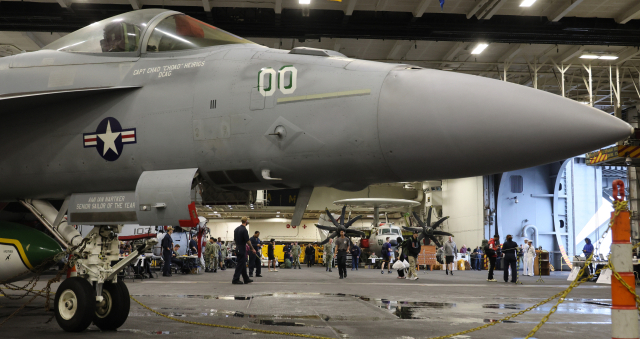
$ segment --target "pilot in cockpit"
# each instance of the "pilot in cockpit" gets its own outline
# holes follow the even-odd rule
[[[103,33],[104,39],[100,41],[102,52],[135,52],[139,44],[141,30],[138,26],[120,21],[115,22],[111,22],[104,27]]]

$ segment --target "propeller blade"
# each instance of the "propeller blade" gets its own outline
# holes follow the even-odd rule
[[[344,205],[342,209],[341,215],[340,218],[340,224],[343,225],[344,225],[345,215],[346,209],[346,205]]]
[[[438,241],[434,236],[431,236],[429,237],[431,241],[433,241],[436,245],[437,247],[441,247],[441,245]]]
[[[415,212],[413,212],[413,215],[416,220],[421,227],[425,227],[425,225],[419,217],[419,215]]]
[[[431,233],[435,236],[455,236],[452,234],[447,232],[441,231],[434,231]]]
[[[409,231],[416,232],[414,231],[422,232],[423,230],[422,228],[416,227],[408,227],[405,226],[401,227]]]
[[[332,226],[327,226],[316,224],[316,226],[317,228],[331,232],[336,232],[338,231],[336,227]]]
[[[336,237],[337,235],[337,233],[332,233],[331,235],[326,238],[326,239],[319,243],[321,245],[323,245],[329,242],[329,240]]]
[[[418,236],[418,243],[420,243],[425,237],[425,236],[424,232],[421,232]]]
[[[425,221],[426,226],[431,226],[431,219],[433,206],[430,206],[428,210],[426,222]]]
[[[326,213],[329,218],[336,227],[338,227],[338,223],[337,222],[330,212],[329,211],[327,207],[326,209]]]
[[[450,217],[448,216],[446,217],[444,217],[437,221],[436,221],[432,227],[434,229],[442,225],[442,223],[448,219]]]
[[[347,228],[349,227],[358,220],[362,218],[363,216],[364,215],[359,215],[357,216],[349,221],[349,222],[346,223],[348,224],[345,224],[346,229]]]

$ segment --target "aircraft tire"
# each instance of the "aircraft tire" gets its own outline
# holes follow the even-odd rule
[[[56,321],[63,330],[69,332],[80,332],[85,330],[91,323],[95,307],[95,291],[89,282],[83,278],[73,277],[63,281],[57,290],[54,301],[54,309]]]
[[[103,331],[109,331],[116,330],[124,324],[128,317],[130,305],[129,291],[124,281],[119,279],[116,283],[109,282],[105,282],[103,286],[103,294],[104,302],[97,305],[93,319],[94,324]]]

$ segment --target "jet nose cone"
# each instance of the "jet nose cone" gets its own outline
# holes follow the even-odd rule
[[[604,112],[557,95],[515,84],[481,77],[435,70],[398,69],[390,72],[384,82],[381,92],[378,111],[379,134],[381,149],[387,163],[401,181],[466,177],[496,173],[544,164],[582,154],[612,144],[629,136],[634,131],[630,125]]]

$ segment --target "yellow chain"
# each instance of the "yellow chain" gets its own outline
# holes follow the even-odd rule
[[[281,335],[298,337],[320,339],[334,339],[334,338],[318,336],[304,334],[274,331],[258,329],[253,329],[244,327],[240,327],[224,325],[205,323],[184,320],[175,318],[156,311],[145,305],[136,299],[131,295],[130,298],[144,308],[151,312],[168,319],[178,322],[194,325],[222,328],[254,332],[268,334]]]

